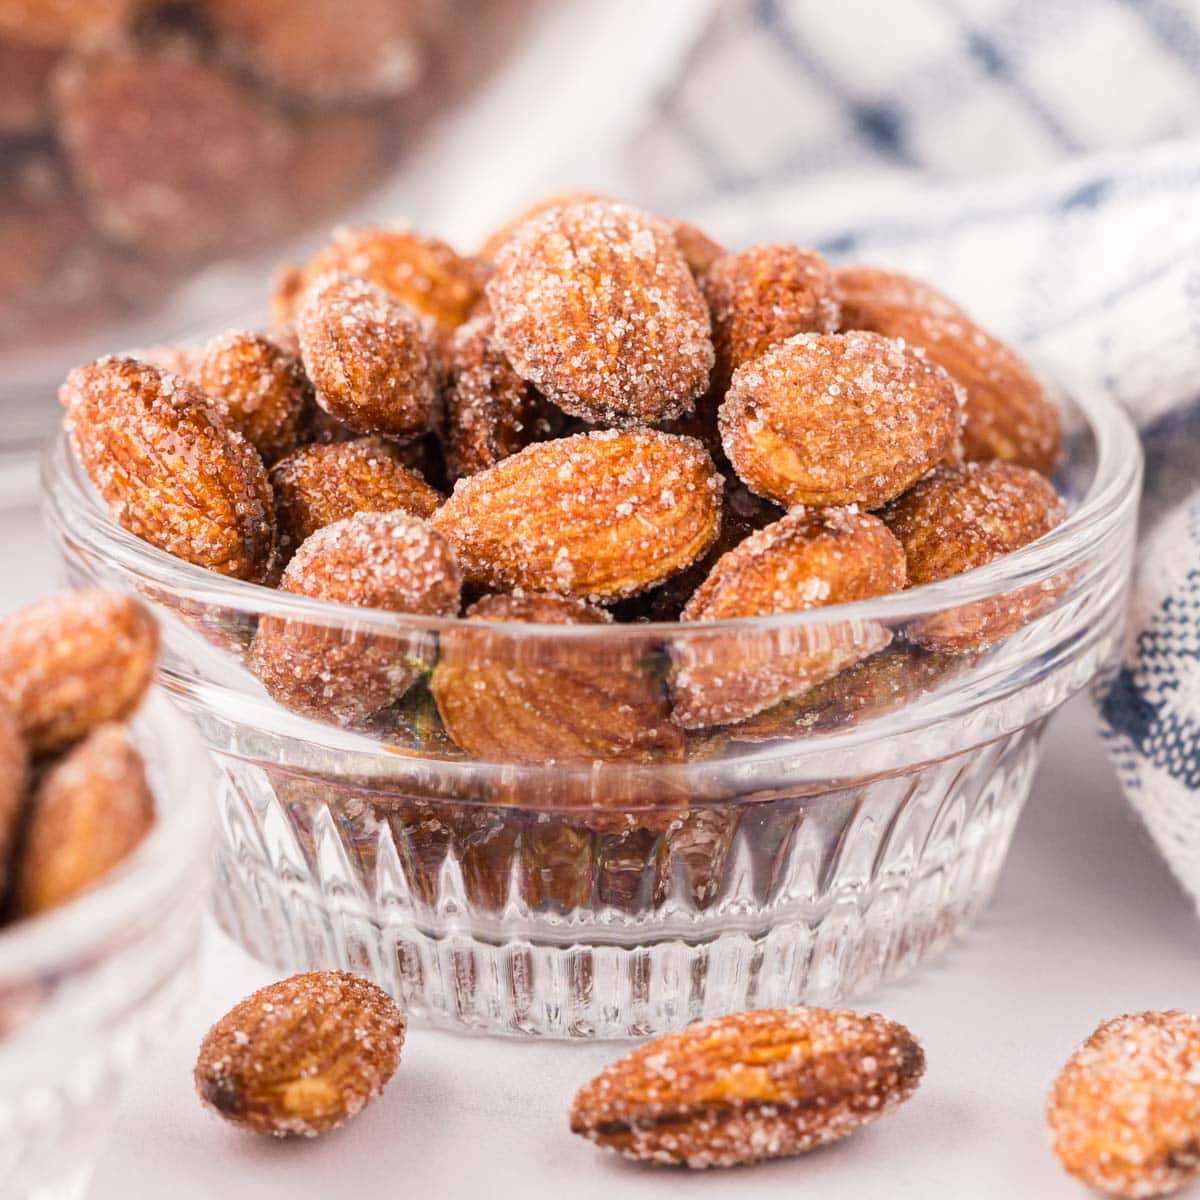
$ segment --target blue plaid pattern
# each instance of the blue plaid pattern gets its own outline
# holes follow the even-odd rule
[[[1200,0],[764,0],[720,0],[678,78],[661,92],[653,112],[631,138],[626,160],[631,192],[653,207],[693,218],[734,245],[785,238],[818,246],[832,257],[888,264],[932,280],[1032,356],[1070,388],[1100,389],[1129,407],[1142,433],[1147,459],[1142,535],[1125,658],[1097,697],[1103,727],[1127,793],[1179,878],[1200,901]]]

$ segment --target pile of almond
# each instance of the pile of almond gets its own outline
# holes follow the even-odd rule
[[[129,598],[102,591],[83,591],[51,598],[0,620],[0,885],[8,918],[29,917],[68,902],[98,882],[136,849],[155,822],[155,806],[143,762],[126,726],[152,680],[158,657],[158,629],[147,611]]]
[[[1054,589],[1034,588],[910,624],[901,643],[876,621],[842,619],[819,628],[735,639],[717,631],[669,640],[664,665],[636,653],[514,649],[495,623],[581,624],[676,619],[681,628],[870,599],[973,569],[1041,537],[1064,519],[1064,506],[1047,477],[1062,455],[1055,405],[1019,358],[933,289],[888,271],[830,267],[815,250],[770,244],[731,254],[695,228],[597,196],[551,197],[496,232],[473,257],[407,229],[345,229],[308,264],[284,271],[275,300],[274,332],[230,331],[199,351],[164,346],[75,369],[60,390],[73,449],[119,523],[155,546],[214,572],[295,594],[396,613],[467,620],[451,635],[369,633],[272,616],[261,620],[245,659],[274,698],[307,717],[378,729],[417,690],[432,696],[446,734],[465,754],[522,761],[680,758],[694,733],[754,721],[791,730],[843,700],[830,683],[896,694],[897,662],[910,664],[914,689],[1006,636],[1054,602]]]

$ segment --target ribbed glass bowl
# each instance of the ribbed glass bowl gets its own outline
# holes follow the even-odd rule
[[[744,1007],[831,1000],[867,991],[923,961],[959,932],[990,896],[1032,778],[1044,719],[1108,663],[1118,639],[1141,473],[1137,437],[1124,415],[1103,400],[1063,401],[1069,456],[1055,480],[1072,510],[1066,523],[1037,543],[969,574],[881,599],[783,616],[697,625],[536,626],[419,618],[352,609],[227,580],[176,561],[120,530],[105,513],[61,440],[46,464],[47,513],[74,582],[118,584],[139,591],[164,613],[166,686],[196,719],[222,770],[216,908],[223,926],[258,957],[284,970],[336,965],[370,974],[420,1020],[460,1029],[560,1037],[639,1036]],[[268,615],[317,642],[357,645],[426,674],[452,648],[475,669],[475,696],[489,722],[512,735],[487,762],[467,755],[445,734],[425,679],[365,728],[347,729],[300,717],[270,700],[244,663],[257,626]],[[666,696],[684,666],[717,689],[796,674],[829,651],[868,658],[803,696],[739,724],[647,740],[636,759],[570,761],[550,751],[566,735],[628,728],[634,696]],[[988,643],[954,655],[917,646],[929,629],[990,629]],[[355,685],[329,661],[332,687]]]
[[[134,737],[143,755],[157,807],[157,824],[137,850],[104,880],[69,904],[0,930],[0,1194],[7,1200],[69,1200],[82,1195],[112,1118],[121,1087],[168,1025],[191,985],[210,866],[212,771],[203,745],[186,718],[162,694],[153,694],[134,723]]]

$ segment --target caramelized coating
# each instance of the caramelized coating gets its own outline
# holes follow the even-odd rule
[[[534,441],[544,440],[559,431],[563,416],[514,371],[494,338],[494,321],[489,313],[480,314],[458,328],[451,341],[447,403],[447,456],[450,473],[455,479],[485,470]]]
[[[389,634],[358,631],[336,617],[328,624],[264,615],[251,648],[250,666],[275,700],[303,715],[344,725],[356,724],[403,695],[428,665],[434,650],[431,638],[418,632]],[[306,540],[288,563],[279,586],[282,591],[359,607],[426,616],[455,616],[459,610],[461,581],[458,568],[444,539],[423,521],[402,512],[358,514],[322,528]]]
[[[231,60],[248,68],[257,78],[295,100],[324,104],[386,99],[412,90],[422,73],[424,51],[416,29],[417,7],[413,0],[356,0],[351,11],[339,0],[203,0],[203,16]]]
[[[754,491],[785,505],[825,506],[855,504],[874,509],[899,494],[957,447],[961,416],[959,390],[946,373],[903,345],[875,334],[858,332],[840,335],[801,334],[787,340],[737,370],[719,415],[723,446],[738,476]]]
[[[442,335],[447,335],[468,318],[480,298],[486,271],[481,261],[460,256],[448,244],[402,228],[364,227],[336,231],[332,241],[298,272],[285,273],[276,292],[275,319],[283,325],[295,317],[300,296],[309,284],[328,273],[343,273],[367,280],[415,313],[431,319]]]
[[[1065,1169],[1081,1181],[1104,1194],[1131,1199],[1172,1194],[1200,1175],[1200,1017],[1178,1010],[1123,1015],[1102,1023],[1072,1056],[1052,1086],[1047,1113],[1054,1151]]]
[[[185,380],[134,359],[104,358],[71,372],[59,392],[66,409],[65,425],[77,457],[118,522],[129,531],[174,556],[225,575],[256,582],[267,580],[274,567],[275,523],[269,482],[258,451],[207,409],[204,396]]]
[[[720,528],[721,479],[703,448],[693,440],[650,430],[592,432],[530,446],[482,473],[460,480],[432,522],[449,540],[469,582],[485,588],[548,591],[601,602],[629,596],[663,582],[699,558],[715,540]]]
[[[298,546],[320,528],[359,513],[402,510],[418,518],[429,518],[442,503],[442,496],[403,463],[400,449],[378,438],[370,437],[350,441],[302,446],[275,465],[270,475],[274,492],[281,547],[285,551]]]
[[[1011,463],[996,461],[939,466],[881,512],[882,517],[904,548],[911,587],[948,578],[985,564],[1036,540],[1060,524],[1066,515],[1065,506],[1048,481],[1034,470]],[[963,652],[983,647],[1011,633],[1043,611],[1061,592],[1061,582],[1050,581],[1047,585],[1019,589],[1005,596],[941,612],[922,619],[907,635],[925,646]]]
[[[849,509],[814,512],[798,508],[747,538],[720,559],[680,615],[683,622],[709,621],[793,612],[867,599],[902,589],[906,580],[903,550],[878,518]],[[725,634],[679,640],[675,646],[672,684],[675,720],[687,729],[738,722],[816,685],[888,644],[889,632],[875,622],[843,620],[825,626],[769,629],[736,637]]]
[[[735,369],[790,337],[804,332],[831,333],[837,329],[839,314],[832,273],[819,252],[788,245],[767,244],[719,258],[709,266],[703,280],[703,290],[711,311],[716,358],[713,385],[719,396],[726,391]]]
[[[5,701],[0,700],[0,890],[7,891],[9,875],[9,865],[24,811],[28,782],[29,752],[16,717]]]
[[[59,752],[101,724],[125,719],[135,713],[152,681],[158,658],[159,640],[157,626],[147,610],[131,598],[103,590],[87,590],[49,597],[0,620],[0,698],[11,711],[28,746],[40,755]]]
[[[132,17],[142,0],[0,0],[0,34],[11,37],[15,40],[52,48],[63,48],[75,43],[94,42],[119,31]]]
[[[553,210],[520,226],[498,252],[486,291],[495,319],[497,337],[514,369],[566,412],[593,423],[634,424],[666,420],[687,413],[707,387],[713,359],[708,312],[698,288],[667,224],[619,204],[595,201]]]
[[[836,272],[836,285],[842,306],[842,328],[863,329],[898,338],[925,351],[930,361],[943,367],[966,391],[963,451],[968,460],[1004,459],[1050,474],[1062,456],[1062,434],[1057,409],[1040,382],[1012,350],[979,327],[955,304],[927,285],[902,275],[866,267],[843,267]]]
[[[468,625],[442,636],[439,662],[429,683],[446,730],[455,743],[474,757],[491,761],[529,763],[670,759],[681,757],[682,737],[672,724],[664,686],[646,665],[642,647],[589,641],[540,643],[533,638],[520,642],[509,630],[473,629]],[[605,624],[611,620],[607,613],[584,602],[549,594],[518,593],[486,596],[466,611],[468,621],[552,625]]]
[[[296,323],[304,367],[315,388],[318,404],[339,422],[359,432],[383,434],[403,441],[419,437],[433,426],[437,413],[436,366],[424,327],[405,306],[391,299],[385,291],[363,280],[343,273],[321,276],[306,291]]]
[[[399,1065],[406,1027],[405,1016],[382,989],[362,977],[339,971],[321,971],[297,975],[262,988],[239,1003],[210,1029],[201,1044],[194,1072],[194,1083],[202,1102],[231,1124],[258,1134],[314,1137],[339,1126],[379,1096]]]
[[[71,58],[54,81],[58,129],[73,176],[87,198],[93,220],[107,238],[158,261],[187,262],[252,242],[277,219],[271,199],[272,180],[285,163],[287,145],[281,121],[266,110],[257,97],[232,79],[202,63],[171,54],[127,47]]]
[[[50,120],[49,89],[51,73],[58,60],[55,50],[16,42],[0,41],[0,137],[18,138],[36,136],[45,130]]]
[[[906,1028],[877,1014],[810,1008],[791,1008],[738,1013],[692,1024],[683,1030],[649,1041],[606,1069],[576,1095],[571,1114],[571,1131],[633,1159],[654,1164],[683,1164],[695,1168],[729,1166],[802,1153],[847,1136],[905,1101],[916,1089],[924,1070],[924,1053]]]
[[[694,276],[700,281],[718,259],[727,254],[726,248],[714,240],[694,224],[678,219],[667,218],[667,222],[674,234],[676,242]]]
[[[209,342],[197,370],[196,381],[214,408],[223,416],[229,426],[237,431],[257,449],[265,462],[272,462],[296,447],[301,437],[309,394],[309,385],[300,361],[263,335],[248,331],[229,332]]]
[[[48,770],[34,794],[18,866],[17,901],[22,915],[34,915],[67,902],[100,881],[135,850],[152,828],[155,818],[154,802],[140,755],[122,725],[109,724],[99,726]]]

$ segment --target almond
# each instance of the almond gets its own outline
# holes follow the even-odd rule
[[[7,891],[10,859],[24,811],[28,779],[29,753],[16,716],[0,701],[0,891]]]
[[[127,24],[139,0],[55,0],[51,3],[41,0],[0,0],[0,31],[19,41],[58,48],[64,48],[74,43],[110,36]]]
[[[136,710],[152,680],[157,663],[159,641],[157,627],[147,610],[130,598],[101,590],[75,592],[49,598],[0,620],[0,698],[7,702],[33,752],[40,754],[56,753],[103,723],[125,719]]]
[[[228,333],[213,340],[207,346],[194,378],[210,403],[227,423],[255,447],[266,462],[272,462],[295,447],[300,441],[308,402],[309,385],[300,361],[261,334],[246,331]]]
[[[795,334],[808,332],[833,333],[838,327],[839,312],[832,273],[819,252],[789,245],[767,244],[716,259],[708,268],[703,279],[703,290],[711,311],[716,358],[713,385],[719,396],[724,394],[735,369]]]
[[[906,1028],[879,1015],[809,1008],[791,1008],[738,1013],[698,1023],[645,1044],[612,1065],[577,1094],[571,1113],[571,1131],[635,1160],[700,1168],[734,1165],[799,1154],[840,1139],[898,1106],[914,1092],[924,1071],[924,1053]]]
[[[405,1017],[386,993],[367,979],[341,971],[319,971],[294,976],[263,988],[240,1002],[208,1031],[200,1048],[194,1072],[195,1087],[202,1101],[230,1123],[258,1134],[313,1137],[337,1127],[379,1096],[399,1065],[406,1027]]]
[[[1087,1185],[1110,1196],[1133,1198],[1162,1196],[1175,1192],[1200,1175],[1200,1017],[1177,1009],[1120,1016],[1102,1023],[1072,1056],[1051,1088],[1047,1116],[1054,1151],[1066,1170]]]
[[[716,261],[727,253],[726,248],[714,240],[696,225],[680,219],[667,218],[666,222],[673,232],[677,244],[689,268],[697,279],[701,279]]]
[[[486,471],[459,481],[450,497],[433,519],[434,526],[449,540],[469,582],[486,588],[549,591],[602,602],[637,593],[662,582],[700,558],[719,534],[721,481],[708,455],[695,440],[650,430],[589,432],[528,447]]]
[[[65,424],[78,459],[121,526],[175,557],[232,577],[261,583],[273,570],[275,529],[270,487],[262,460],[255,449],[207,408],[203,394],[180,377],[128,358],[105,358],[71,372],[59,392],[67,411]]]
[[[436,366],[424,327],[408,308],[391,299],[386,292],[363,280],[344,274],[320,276],[306,291],[296,320],[303,365],[315,388],[318,404],[339,422],[363,434],[382,434],[401,440],[415,439],[431,429],[437,417]]]
[[[304,290],[324,274],[342,273],[357,277],[379,287],[394,301],[433,321],[438,331],[445,336],[468,318],[480,297],[486,269],[480,261],[458,255],[448,244],[405,229],[366,227],[336,231],[333,241],[300,271],[284,274],[276,293],[275,318],[282,325],[297,317],[297,302]]]
[[[544,440],[560,431],[564,417],[514,371],[495,339],[494,320],[489,313],[480,314],[456,330],[451,342],[447,399],[447,455],[450,472],[455,479],[485,470],[534,441]]]
[[[442,635],[439,661],[430,683],[445,729],[456,744],[475,757],[491,761],[531,763],[679,758],[682,738],[671,722],[665,689],[646,664],[644,650],[636,644],[603,644],[589,640],[540,643],[535,638],[521,639],[515,630],[468,626]],[[607,613],[582,601],[553,595],[525,593],[484,597],[465,612],[469,621],[559,625],[604,624],[611,620]]]
[[[958,389],[946,373],[903,345],[869,332],[838,335],[800,334],[738,368],[719,415],[723,444],[734,470],[750,489],[783,505],[822,506],[856,504],[873,509],[892,499],[957,447],[961,414]]]
[[[798,508],[751,536],[720,558],[681,614],[681,622],[698,622],[794,612],[867,599],[901,589],[905,582],[904,551],[878,518],[852,510],[807,511]],[[675,720],[687,729],[740,721],[814,686],[886,645],[891,634],[877,622],[845,619],[825,625],[767,628],[732,639],[728,634],[690,635],[675,642],[672,686]]]
[[[378,438],[368,437],[349,441],[302,446],[278,462],[271,470],[270,478],[274,493],[281,548],[285,551],[298,546],[320,528],[359,513],[400,511],[428,519],[442,502],[442,496],[403,463],[401,449]]]
[[[844,267],[836,272],[836,286],[842,305],[842,328],[870,330],[923,349],[930,361],[942,367],[966,390],[963,450],[968,460],[998,458],[1013,461],[1048,474],[1061,458],[1062,430],[1055,405],[1038,379],[1011,349],[980,328],[962,309],[926,284],[899,274],[866,267]]]
[[[460,602],[460,574],[445,540],[423,521],[402,512],[360,514],[323,527],[302,544],[283,573],[279,590],[348,605],[426,616],[455,616]],[[362,720],[401,696],[429,664],[433,651],[430,635],[415,632],[390,635],[356,630],[335,620],[328,624],[264,615],[251,649],[251,666],[270,694],[278,701],[302,715],[348,725]]]
[[[1039,538],[1063,522],[1066,508],[1050,483],[1036,471],[1013,463],[994,461],[939,466],[880,513],[904,548],[910,587],[933,582],[982,566]],[[905,631],[907,636],[923,645],[950,651],[967,651],[987,646],[1032,620],[1061,594],[1062,580],[1018,589],[1004,596],[927,616]]]
[[[17,898],[20,911],[29,916],[63,904],[97,883],[136,849],[155,823],[154,801],[139,753],[121,724],[100,725],[49,769],[34,793],[18,866]]]
[[[615,203],[593,201],[556,209],[520,226],[498,252],[486,291],[495,319],[497,337],[515,371],[566,412],[594,423],[633,424],[666,420],[690,411],[707,386],[714,359],[707,307],[668,226],[657,219]]]

